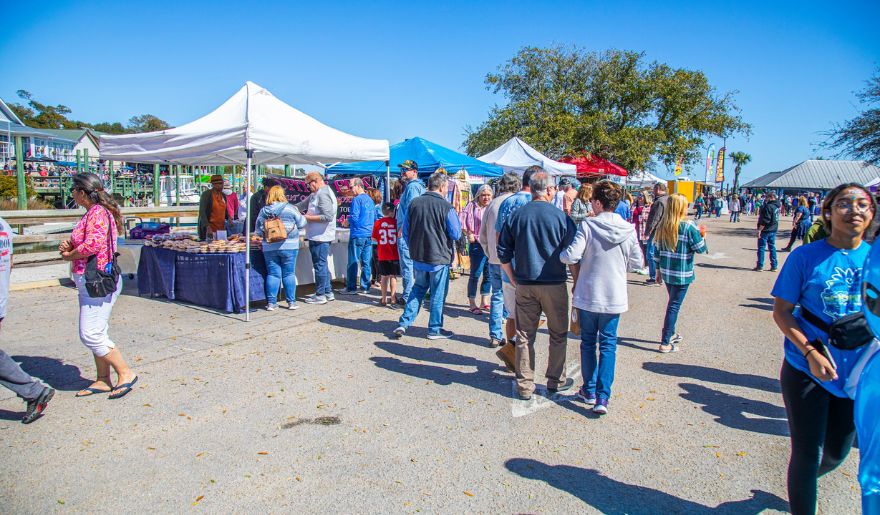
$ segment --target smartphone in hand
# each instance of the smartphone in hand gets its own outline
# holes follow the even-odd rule
[[[836,370],[838,368],[835,361],[826,345],[818,338],[813,341],[809,343],[812,346],[828,360],[832,367]]]

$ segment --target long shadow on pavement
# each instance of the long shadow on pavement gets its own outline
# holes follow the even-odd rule
[[[51,387],[61,391],[77,391],[90,384],[91,380],[82,376],[79,368],[71,364],[66,364],[59,359],[42,356],[11,356],[13,360],[19,363],[24,371],[33,377],[40,379]]]
[[[714,507],[706,506],[693,501],[683,499],[662,491],[646,487],[624,483],[608,477],[595,470],[566,465],[549,465],[536,460],[523,458],[512,458],[505,463],[507,469],[523,478],[546,482],[549,486],[569,493],[600,512],[611,515],[673,513],[700,514],[756,514],[768,509],[787,511],[789,506],[786,501],[773,494],[759,490],[752,490],[752,498],[735,501],[729,501]]]
[[[752,388],[773,393],[780,393],[779,380],[757,375],[736,373],[704,366],[673,363],[646,362],[642,364],[645,370],[659,374],[682,378],[686,377],[702,381]]]
[[[730,428],[778,436],[789,436],[786,414],[784,408],[768,403],[728,394],[696,384],[686,383],[681,383],[678,385],[686,391],[680,397],[703,406],[702,410],[716,417],[715,421]],[[755,418],[745,416],[751,413]]]
[[[772,311],[773,309],[774,300],[771,298],[767,298],[755,297],[746,299],[753,302],[749,304],[739,304],[740,307],[745,307],[768,311]]]
[[[417,349],[423,352],[409,352],[412,357],[421,361],[456,361],[456,365],[478,367],[474,372],[463,372],[442,367],[417,363],[404,362],[397,358],[376,356],[369,359],[378,367],[393,372],[431,381],[441,385],[461,384],[506,397],[509,392],[509,385],[505,382],[499,382],[492,372],[498,368],[497,364],[461,356],[455,359],[456,355],[433,349]]]

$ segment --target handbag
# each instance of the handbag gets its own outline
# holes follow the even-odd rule
[[[269,243],[277,243],[286,241],[288,234],[283,222],[278,216],[272,216],[265,221],[264,228],[265,240]]]
[[[842,350],[853,350],[869,343],[874,339],[874,335],[869,326],[863,312],[859,311],[839,318],[828,324],[801,305],[801,313],[804,319],[828,335],[828,340],[831,345]]]
[[[99,270],[97,264],[97,253],[88,257],[84,274],[84,285],[89,296],[93,298],[102,298],[112,294],[116,291],[121,273],[117,260],[119,253],[115,251],[115,240],[112,236],[110,223],[108,226],[108,245],[111,255],[106,270]],[[112,216],[106,210],[108,217]]]

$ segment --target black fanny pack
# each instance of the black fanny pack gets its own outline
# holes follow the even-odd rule
[[[843,350],[853,350],[869,343],[874,339],[874,335],[870,328],[864,315],[861,311],[844,316],[834,321],[830,325],[806,309],[801,306],[801,314],[805,320],[827,334],[829,343],[836,348]]]

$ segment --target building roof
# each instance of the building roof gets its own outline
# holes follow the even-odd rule
[[[10,123],[24,126],[23,122],[22,122],[10,107],[0,98],[0,121],[8,122]]]
[[[762,188],[767,186],[771,182],[780,176],[784,172],[771,172],[742,185],[741,187],[748,188]]]
[[[40,129],[40,131],[50,134],[56,138],[54,139],[63,139],[78,142],[84,137],[89,137],[97,147],[98,141],[97,136],[105,133],[86,128],[82,129]]]
[[[0,98],[0,132],[8,132],[15,136],[29,136],[68,141],[75,143],[79,138],[70,138],[66,136],[53,134],[51,129],[37,129],[26,126],[8,105]]]
[[[841,184],[851,182],[866,184],[876,178],[880,177],[880,168],[865,161],[825,160],[807,160],[780,172],[772,172],[746,184],[742,187],[780,189],[829,190]]]

